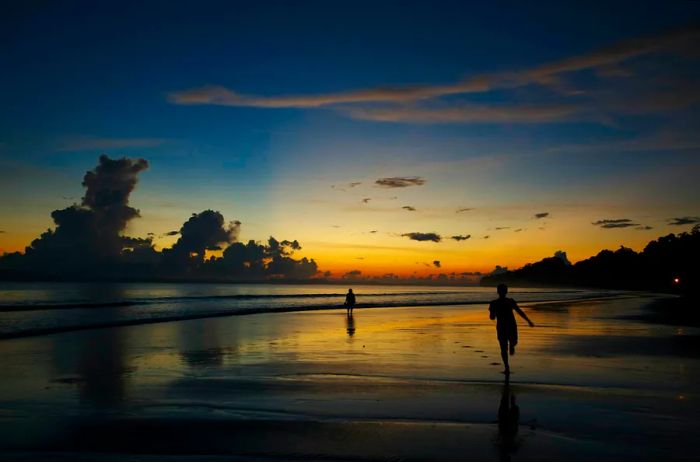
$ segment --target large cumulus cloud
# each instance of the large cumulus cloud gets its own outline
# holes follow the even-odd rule
[[[99,158],[98,166],[85,174],[82,184],[86,189],[85,194],[80,204],[74,204],[66,208],[53,211],[51,216],[56,226],[53,230],[49,229],[27,247],[25,253],[25,264],[59,273],[64,272],[72,273],[90,268],[102,272],[109,271],[108,265],[117,263],[125,248],[151,248],[150,239],[125,239],[121,234],[131,220],[139,216],[139,211],[129,205],[129,196],[138,183],[138,174],[148,168],[148,162],[144,159],[111,159],[104,155]]]
[[[130,221],[140,216],[139,210],[129,205],[129,197],[137,185],[139,174],[149,167],[146,159],[113,159],[102,155],[96,168],[87,172],[83,179],[85,194],[80,203],[51,212],[56,228],[48,230],[32,242],[23,253],[18,252],[0,257],[0,278],[101,279],[189,279],[248,280],[276,278],[305,279],[316,275],[319,271],[316,262],[305,257],[297,260],[293,255],[302,248],[297,240],[278,240],[271,236],[265,245],[252,240],[245,244],[238,242],[241,221],[227,221],[219,211],[207,210],[192,214],[178,230],[166,234],[180,236],[171,248],[157,252],[152,241],[154,232],[143,238],[122,235]],[[219,256],[208,255],[207,251],[222,251]]]

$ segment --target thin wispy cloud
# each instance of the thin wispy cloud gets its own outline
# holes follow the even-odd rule
[[[629,69],[620,72],[620,65],[631,59],[654,53],[681,50],[700,37],[700,29],[696,27],[687,27],[654,35],[630,39],[586,53],[567,57],[532,67],[506,72],[488,73],[472,76],[453,83],[386,86],[318,94],[269,96],[259,95],[247,95],[219,85],[211,85],[169,93],[167,100],[174,104],[187,105],[214,105],[271,108],[313,108],[381,103],[398,106],[393,108],[354,108],[347,113],[353,117],[384,121],[445,122],[503,121],[514,122],[550,121],[560,117],[567,117],[577,110],[576,106],[559,105],[539,107],[461,107],[441,109],[415,108],[415,103],[451,95],[487,92],[498,89],[511,89],[534,84],[556,87],[562,75],[587,70],[595,70],[599,78],[616,78],[633,75]]]
[[[549,212],[543,212],[539,213],[536,213],[534,216],[535,219],[540,219],[544,218],[549,217]]]
[[[456,213],[462,213],[467,212],[475,209],[472,208],[461,208],[457,210]]]
[[[438,108],[428,107],[370,107],[350,108],[343,111],[349,116],[356,119],[385,122],[431,123],[537,123],[559,121],[581,113],[582,109],[580,105],[575,104],[520,105],[506,104],[500,105],[463,105],[455,107],[442,107]]]
[[[684,225],[695,224],[700,223],[700,217],[696,216],[685,216],[681,217],[676,217],[668,220],[670,225],[679,226]]]
[[[375,184],[381,187],[388,188],[403,188],[413,186],[418,186],[426,184],[426,180],[420,177],[414,176],[407,176],[405,177],[389,177],[381,178],[375,181]]]
[[[416,211],[417,209],[411,206],[403,206],[402,209],[409,211]]]
[[[630,219],[623,218],[621,219],[604,219],[598,220],[592,223],[594,225],[604,229],[624,228],[641,226]]]
[[[467,240],[471,238],[471,235],[467,234],[468,235],[454,235],[449,238],[456,241],[462,241]]]

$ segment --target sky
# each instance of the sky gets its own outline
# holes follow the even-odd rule
[[[496,265],[512,268],[564,251],[573,262],[621,244],[638,250],[655,237],[689,230],[700,221],[700,2],[535,2],[306,2],[10,2],[0,20],[0,253],[21,251],[46,229],[54,227],[50,212],[82,201],[82,176],[97,165],[99,156],[141,158],[149,161],[128,201],[141,215],[130,221],[124,233],[138,238],[153,233],[156,248],[169,248],[179,239],[173,233],[193,214],[210,209],[241,223],[238,239],[265,241],[271,236],[300,242],[299,255],[315,259],[320,270],[339,276],[358,270],[362,275],[490,272]]]

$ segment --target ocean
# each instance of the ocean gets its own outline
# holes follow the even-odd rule
[[[349,285],[272,284],[104,283],[16,283],[2,282],[0,286],[0,338],[9,338],[102,327],[270,312],[341,309]],[[353,289],[357,296],[357,309],[380,307],[436,306],[445,305],[476,305],[486,303],[496,297],[494,288],[476,287],[439,287],[392,285],[354,285]],[[516,288],[509,295],[521,302],[576,300],[619,295],[621,291],[568,289]]]

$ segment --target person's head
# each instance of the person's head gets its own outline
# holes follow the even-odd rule
[[[350,288],[348,291],[349,293],[353,293],[353,290]]]
[[[497,293],[498,293],[500,297],[505,297],[508,292],[508,288],[506,284],[505,284],[502,283],[497,286]]]

